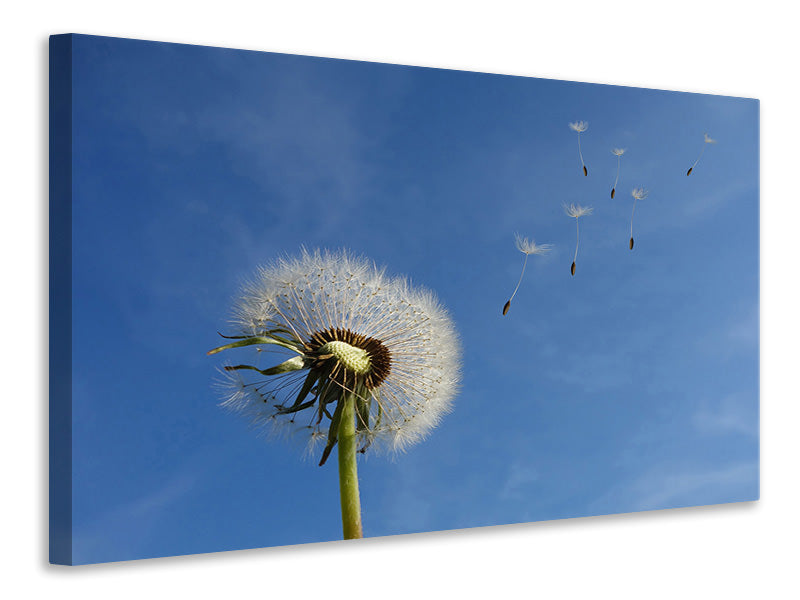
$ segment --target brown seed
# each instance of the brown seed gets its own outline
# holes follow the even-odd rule
[[[634,240],[632,236],[630,239],[629,246],[629,248],[632,250],[634,246]]]
[[[588,176],[588,171],[586,166],[584,164],[583,168],[584,174],[586,176]]]
[[[505,315],[506,315],[510,307],[511,303],[510,299],[509,301],[506,302],[503,308],[502,314]]]
[[[576,264],[574,261],[571,266],[571,275],[573,275],[574,276],[576,268]]]
[[[611,199],[613,199],[615,195],[615,188],[612,188],[611,193]]]
[[[693,169],[693,167],[692,167],[688,170],[686,175],[689,176],[691,173]]]

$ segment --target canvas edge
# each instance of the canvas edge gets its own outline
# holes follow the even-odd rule
[[[49,451],[49,562],[53,564],[73,565],[72,538],[72,235],[72,56],[73,34],[62,34],[49,37],[49,151],[49,296]]]

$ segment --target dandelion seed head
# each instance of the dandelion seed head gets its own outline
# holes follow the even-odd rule
[[[712,144],[716,144],[717,142],[716,140],[711,138],[708,134],[709,133],[704,133],[704,142],[707,143]]]
[[[364,375],[370,372],[372,365],[372,359],[368,351],[362,348],[340,340],[335,339],[324,344],[317,351],[323,354],[330,354],[338,360],[345,368],[357,374]]]
[[[527,255],[533,254],[537,254],[541,255],[546,253],[551,250],[552,246],[551,244],[536,244],[533,239],[529,239],[518,234],[515,234],[515,240],[516,248],[521,252]]]
[[[632,190],[631,194],[636,200],[640,200],[645,199],[650,192],[642,187],[637,187]]]
[[[576,132],[581,133],[588,129],[588,122],[584,121],[579,121],[575,122],[570,122],[569,127]]]
[[[261,269],[255,279],[246,285],[234,311],[232,323],[241,336],[263,336],[272,333],[297,345],[297,351],[267,345],[257,357],[259,361],[270,360],[269,364],[256,366],[261,370],[300,354],[309,367],[265,377],[256,370],[224,370],[224,407],[246,415],[257,429],[305,440],[309,452],[326,440],[335,403],[329,399],[344,392],[354,393],[361,410],[356,421],[360,447],[372,446],[398,452],[423,439],[450,410],[460,379],[461,350],[453,322],[432,292],[412,285],[402,277],[390,277],[372,262],[345,251],[302,251],[299,256],[280,259]],[[322,369],[321,365],[333,365],[332,370],[307,391],[303,404],[317,398],[317,403],[298,411],[295,403],[313,369]],[[326,388],[333,394],[324,404]],[[253,346],[235,351],[252,352]]]
[[[568,205],[564,204],[563,207],[565,212],[569,217],[578,218],[588,215],[592,214],[593,210],[593,207],[584,207],[579,205],[573,204]]]
[[[626,152],[626,148],[615,148],[610,151],[615,155],[617,156],[621,156]]]

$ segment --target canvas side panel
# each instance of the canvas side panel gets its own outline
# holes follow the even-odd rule
[[[761,486],[761,472],[762,467],[761,458],[761,433],[762,429],[761,424],[761,396],[760,392],[761,388],[761,314],[761,274],[760,267],[762,254],[759,254],[758,271],[759,318],[758,331],[757,357],[759,385],[758,410],[759,432],[758,469],[758,483],[757,492],[754,500],[760,500]],[[757,187],[759,196],[758,201],[759,211],[757,217],[758,244],[759,250],[761,247],[761,218],[760,214],[761,206],[761,189],[760,185],[761,179],[761,119],[760,100],[755,98],[757,118],[757,130],[759,143],[756,150],[758,167],[757,170]]]
[[[55,564],[72,564],[72,205],[72,34],[50,36],[49,42],[49,561]]]

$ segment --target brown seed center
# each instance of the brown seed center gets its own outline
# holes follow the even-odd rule
[[[333,341],[339,341],[364,350],[369,355],[370,363],[370,368],[368,372],[361,376],[367,389],[374,389],[380,386],[389,374],[391,369],[391,354],[384,344],[378,339],[369,337],[353,332],[348,329],[336,328],[331,328],[315,332],[307,344],[314,353],[326,344]],[[343,368],[337,370],[333,377],[338,383],[349,389],[354,384],[356,375]]]

